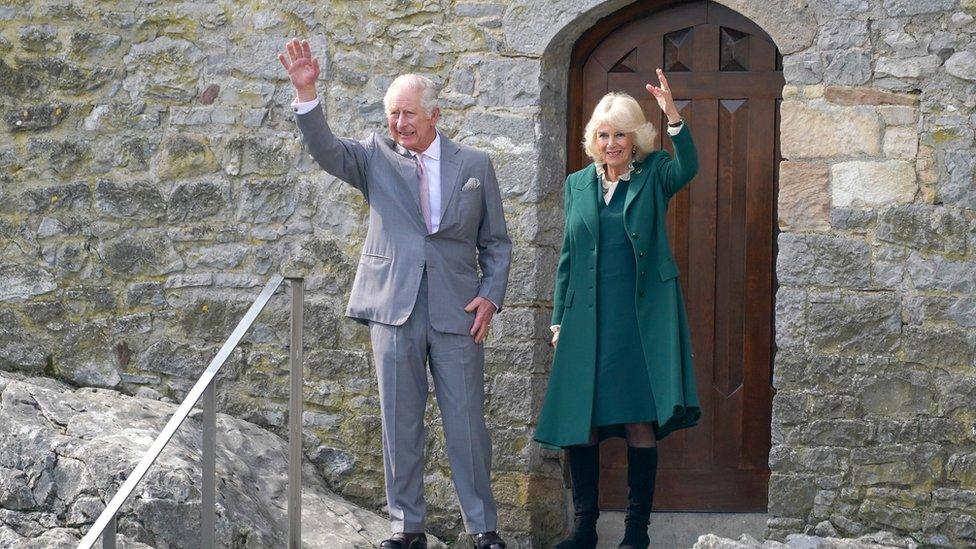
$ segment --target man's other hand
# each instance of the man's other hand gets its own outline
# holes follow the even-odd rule
[[[490,324],[496,309],[495,305],[487,299],[479,296],[475,298],[464,308],[467,313],[476,312],[475,320],[470,332],[476,343],[481,344],[487,336],[490,328]]]

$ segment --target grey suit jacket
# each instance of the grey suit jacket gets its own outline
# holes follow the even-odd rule
[[[475,316],[463,308],[476,296],[485,297],[501,308],[505,297],[512,246],[507,231],[500,194],[493,167],[487,153],[454,143],[441,134],[441,221],[437,231],[428,235],[421,211],[416,166],[412,157],[400,153],[393,140],[375,133],[364,141],[336,137],[329,128],[321,106],[296,118],[309,153],[323,169],[361,191],[370,207],[369,225],[346,313],[350,317],[364,323],[371,321],[392,325],[403,325],[413,309],[424,269],[428,272],[428,292],[431,324],[438,331],[468,335]]]

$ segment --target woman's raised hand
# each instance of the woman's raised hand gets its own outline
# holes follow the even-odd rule
[[[677,122],[681,118],[674,103],[668,82],[662,70],[659,67],[656,71],[661,86],[657,87],[650,83],[646,85],[646,89],[655,97],[659,106],[666,115],[671,123]]]
[[[286,43],[287,56],[279,52],[278,59],[288,72],[291,82],[296,91],[299,101],[309,101],[315,99],[316,95],[315,85],[320,73],[319,60],[311,55],[309,41],[294,39]]]

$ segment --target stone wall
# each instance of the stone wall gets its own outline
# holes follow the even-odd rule
[[[879,529],[892,529],[936,546],[969,545],[976,540],[976,366],[976,185],[973,178],[976,64],[973,51],[976,8],[974,3],[884,1],[831,2],[817,9],[819,32],[809,47],[784,59],[787,83],[782,107],[779,209],[778,274],[774,416],[769,509],[771,534],[781,536],[819,522],[822,535],[856,536]]]
[[[630,3],[626,0],[297,2],[74,2],[13,0],[0,8],[0,369],[49,374],[74,383],[179,399],[271,274],[284,270],[308,274],[307,314],[306,450],[337,492],[379,510],[383,502],[378,406],[366,329],[341,317],[363,236],[366,206],[358,194],[317,169],[302,152],[288,105],[293,96],[274,55],[288,37],[307,36],[325,61],[320,89],[337,132],[358,138],[383,129],[382,92],[396,74],[409,70],[426,74],[443,86],[445,133],[490,152],[497,168],[515,250],[507,308],[498,317],[486,358],[487,411],[494,445],[495,488],[504,529],[519,546],[540,546],[564,527],[558,456],[531,444],[531,428],[546,382],[548,305],[562,222],[559,195],[565,168],[566,73],[572,43],[596,20]],[[884,528],[934,541],[962,543],[976,535],[976,459],[974,346],[976,342],[976,186],[973,181],[976,7],[971,0],[772,0],[723,1],[767,29],[783,54],[787,86],[782,107],[777,326],[770,535],[777,536],[825,521],[842,536]],[[220,409],[280,432],[285,424],[287,300],[277,296],[227,365],[218,387]],[[434,532],[449,539],[461,529],[432,398],[427,483]]]

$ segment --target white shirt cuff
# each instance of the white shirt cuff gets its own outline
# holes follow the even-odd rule
[[[495,312],[497,313],[499,310],[499,308],[497,304],[496,304],[491,300],[487,298],[484,298],[490,303],[495,306]]]
[[[684,124],[683,119],[678,126],[674,127],[670,126],[670,124],[667,128],[667,131],[670,136],[674,136],[678,134],[684,126]]]
[[[290,104],[295,114],[300,115],[305,114],[311,111],[318,106],[320,101],[318,97],[310,101],[301,102],[296,99]]]

